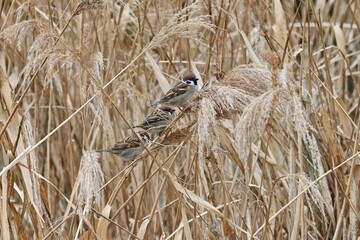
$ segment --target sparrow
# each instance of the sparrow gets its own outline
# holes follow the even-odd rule
[[[202,90],[209,88],[214,84],[218,83],[219,81],[220,80],[224,78],[225,73],[223,72],[217,72],[210,76],[210,77],[204,84],[202,88]]]
[[[183,107],[188,101],[194,95],[199,91],[200,87],[197,82],[199,80],[195,75],[195,74],[191,72],[186,74],[185,74],[182,80],[182,81],[177,84],[166,93],[164,97],[155,103],[155,105],[164,104],[174,107]]]
[[[135,126],[133,127],[136,128],[141,128],[147,130],[152,133],[156,133],[156,134],[160,133],[170,124],[174,117],[173,113],[175,109],[169,106],[163,105],[159,107],[145,119],[142,123]]]
[[[135,159],[139,154],[143,152],[145,144],[145,146],[149,144],[151,140],[147,131],[140,131],[138,132],[137,133],[138,137],[134,135],[132,135],[122,140],[114,145],[111,149],[97,150],[97,152],[110,152],[110,153],[118,155],[123,161],[130,161]],[[140,141],[141,138],[142,144]]]

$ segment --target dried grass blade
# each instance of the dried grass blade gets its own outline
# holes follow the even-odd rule
[[[173,239],[176,240],[183,240],[184,239],[183,235],[183,231],[178,231],[175,235]],[[183,225],[182,222],[179,227],[181,227],[182,229]],[[170,239],[171,238],[167,238],[166,240]]]
[[[354,164],[353,170],[353,174],[352,174],[354,181],[353,180],[351,184],[352,186],[350,192],[350,198],[354,204],[356,206],[354,206],[357,211],[359,211],[360,207],[359,195],[360,189],[360,164]],[[350,219],[350,229],[356,229],[358,225],[359,220],[354,212],[350,211],[350,215],[349,213]],[[355,233],[355,232],[352,233],[355,234],[351,237],[354,239],[356,238]]]
[[[244,31],[239,28],[235,20],[233,20],[237,17],[231,15],[230,13],[223,9],[220,10],[224,11],[227,14],[241,35],[249,52],[249,56],[251,60],[252,60],[254,64],[261,65],[261,63],[259,59],[256,55],[254,50],[253,49],[249,40]]]
[[[280,0],[275,0],[274,3],[274,8],[275,24],[273,27],[275,38],[277,42],[280,46],[279,45],[278,51],[282,57],[283,54],[284,56],[283,51],[285,51],[285,47],[287,38],[286,19],[285,13],[281,3]],[[287,56],[285,55],[284,63],[285,62],[286,64],[287,60]]]
[[[5,167],[4,167],[0,173],[0,176],[4,175],[7,172],[20,162],[27,166],[27,160],[24,156],[31,151],[31,146],[28,146],[25,150],[23,135],[22,133],[17,141],[17,133],[22,121],[21,118],[22,118],[18,110],[15,110],[14,114],[11,119],[9,112],[13,110],[15,105],[11,94],[12,90],[8,81],[6,78],[2,68],[0,68],[0,97],[1,97],[0,101],[4,101],[4,105],[0,112],[0,122],[6,122],[9,118],[10,120],[7,126],[4,130],[8,136],[8,140],[4,141],[11,141],[6,145],[13,146],[18,142],[16,153],[20,153],[16,158]],[[37,214],[33,221],[39,221],[39,224],[42,224],[43,220],[41,218],[42,214],[34,198],[33,182],[29,168],[21,167],[20,168],[21,175],[23,179],[22,183],[25,185],[26,192],[29,197],[31,204]],[[34,162],[34,159],[29,160]]]
[[[243,163],[240,158],[239,155],[236,150],[229,138],[230,138],[226,132],[221,128],[219,128],[219,132],[221,141],[225,146],[229,154],[240,169],[244,174],[245,170]]]
[[[339,104],[335,104],[335,109],[337,112],[339,116],[340,123],[342,126],[345,134],[350,140],[352,132],[353,128],[350,119],[351,119],[344,111],[346,108],[344,101],[340,98],[339,97],[335,99],[338,103]]]
[[[175,176],[173,175],[168,171],[164,169],[164,171],[163,171],[166,175],[166,176],[170,178],[172,184],[175,188],[178,191],[183,194],[197,204],[205,208],[211,212],[215,214],[223,219],[225,218],[224,215],[211,204],[197,195],[192,191],[189,190],[183,186],[178,183]]]
[[[263,159],[268,163],[274,167],[280,174],[284,176],[288,174],[288,172],[274,159],[280,159],[271,155],[274,155],[272,154],[265,154],[261,149],[259,150],[257,146],[254,144],[252,144],[251,149],[254,154],[258,154],[259,157]],[[269,146],[269,152],[271,152],[271,148]]]
[[[148,51],[145,54],[148,61],[154,72],[154,73],[163,93],[166,93],[171,87],[169,83],[163,74],[155,60]]]
[[[5,174],[1,177],[2,195],[1,194],[2,199],[0,208],[1,216],[1,233],[2,239],[11,239],[10,236],[10,230],[8,221],[8,217],[9,215],[7,210],[8,202],[8,183],[7,174]]]
[[[333,127],[332,127],[330,119],[331,119],[329,115],[325,109],[321,108],[320,110],[321,116],[321,120],[323,127],[325,135],[324,138],[324,142],[325,142],[329,145],[329,149],[335,161],[335,165],[340,163],[340,159],[343,158],[343,154],[341,150],[338,146],[335,139],[334,134]],[[331,166],[333,163],[329,160],[328,164]]]
[[[182,204],[181,208],[182,222],[184,225],[184,231],[186,239],[191,240],[192,240],[192,237],[190,228],[188,220],[186,214],[186,209]]]
[[[98,222],[97,229],[96,227],[96,232],[100,239],[106,239],[106,235],[108,227],[108,226],[110,222],[106,219],[104,217],[108,218],[110,217],[111,207],[110,205],[106,205],[103,209],[101,213],[103,217],[100,218]]]
[[[293,215],[294,221],[293,219],[293,224],[292,228],[291,237],[290,239],[296,239],[299,234],[299,228],[300,222],[302,218],[301,215],[301,211],[302,213],[303,209],[301,209],[303,205],[301,204],[303,200],[301,199],[303,198],[299,197],[296,202],[295,209],[295,214]],[[300,185],[299,183],[298,191],[300,192],[302,189],[301,183]]]
[[[345,37],[343,32],[338,23],[334,25],[333,24],[333,28],[338,49],[341,51],[339,63],[339,69],[340,71],[338,73],[340,77],[338,81],[336,82],[335,82],[334,86],[336,86],[337,93],[342,96],[343,96],[344,92],[344,87],[346,79],[345,78],[345,59],[347,54],[346,47]]]
[[[150,221],[148,218],[144,220],[141,225],[139,229],[138,236],[139,239],[144,239],[148,224],[150,223]]]
[[[347,54],[346,47],[346,43],[344,34],[338,23],[334,25],[333,24],[333,28],[337,45],[337,46],[345,57]]]

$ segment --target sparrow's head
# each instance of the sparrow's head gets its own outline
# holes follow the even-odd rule
[[[137,133],[142,140],[145,144],[149,143],[151,140],[151,139],[147,131],[141,131],[137,132]]]
[[[187,84],[190,85],[198,85],[197,82],[199,80],[194,73],[190,72],[186,74],[185,74],[182,81]]]
[[[159,111],[160,109],[161,111],[169,113],[171,116],[172,114],[175,110],[175,109],[171,107],[166,105],[163,105],[159,107]]]

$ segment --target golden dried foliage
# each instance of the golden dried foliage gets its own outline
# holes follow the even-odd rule
[[[360,6],[357,1],[223,1],[54,1],[4,1],[1,6],[0,53],[0,101],[1,179],[0,230],[2,239],[54,238],[143,239],[337,239],[342,238],[355,239],[359,237],[359,171],[358,142],[360,59]],[[116,156],[105,153],[101,155],[93,150],[107,148],[132,133],[131,125],[142,121],[153,110],[151,106],[187,71],[194,71],[205,85],[189,106],[177,111],[175,119],[160,136],[154,136],[153,142],[134,162],[124,163]]]

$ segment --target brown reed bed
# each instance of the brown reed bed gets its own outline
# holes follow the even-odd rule
[[[1,1],[0,66],[1,211],[0,230],[2,239],[296,239],[356,239],[359,235],[359,159],[358,152],[360,56],[360,4],[356,1],[195,1],[103,1],[99,0],[67,1],[40,0],[36,1]],[[142,121],[153,109],[151,105],[158,99],[188,71],[194,72],[204,84],[215,73],[224,73],[191,100],[190,105],[180,110],[168,128],[159,136],[154,136],[153,141],[135,161],[126,164],[110,153],[99,154],[93,150],[107,148],[135,131],[130,126]]]

